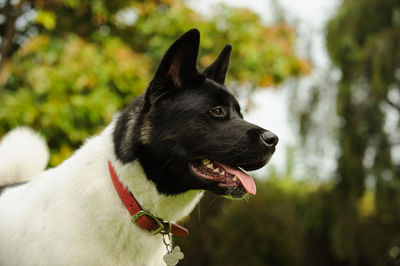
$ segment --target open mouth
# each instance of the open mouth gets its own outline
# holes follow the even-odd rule
[[[248,193],[252,194],[256,194],[256,186],[252,177],[245,173],[237,167],[228,166],[219,162],[213,161],[208,160],[210,159],[204,159],[190,163],[190,167],[193,173],[201,178],[216,182],[218,186],[232,188],[241,188],[245,189]]]

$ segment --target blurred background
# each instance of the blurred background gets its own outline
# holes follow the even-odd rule
[[[231,201],[208,194],[192,214],[181,222],[191,230],[189,238],[176,240],[186,254],[182,265],[400,265],[400,0],[261,0],[243,1],[237,0],[199,1],[157,0],[149,1],[127,0],[0,0],[0,137],[16,126],[27,125],[42,133],[48,141],[51,149],[50,167],[55,166],[71,155],[83,142],[85,138],[101,131],[111,120],[115,113],[144,91],[163,53],[180,34],[193,27],[199,28],[202,34],[198,67],[203,68],[212,62],[226,43],[234,45],[227,83],[239,98],[247,119],[272,131],[280,137],[280,142],[270,164],[254,174],[258,188],[257,195],[238,201]]]

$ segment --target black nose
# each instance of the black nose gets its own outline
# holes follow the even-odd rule
[[[268,146],[273,147],[278,143],[279,139],[275,134],[269,131],[266,131],[262,133],[261,136],[262,141]]]

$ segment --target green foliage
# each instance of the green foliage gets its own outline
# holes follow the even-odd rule
[[[228,41],[234,46],[229,79],[242,85],[246,84],[250,88],[280,84],[286,77],[307,74],[310,70],[310,66],[307,61],[299,59],[294,51],[296,36],[292,28],[285,23],[269,26],[265,26],[258,15],[246,8],[234,8],[224,5],[216,6],[213,12],[209,18],[205,18],[191,9],[182,1],[173,0],[144,2],[134,1],[118,1],[112,4],[106,1],[99,0],[94,3],[85,1],[79,2],[61,1],[56,4],[48,4],[43,6],[39,16],[47,34],[59,36],[69,32],[73,29],[83,38],[96,41],[113,36],[119,37],[136,51],[143,53],[150,57],[154,62],[158,62],[169,45],[182,33],[193,27],[199,28],[202,34],[200,63],[202,67],[209,65]],[[57,14],[57,28],[53,30],[44,23],[51,20],[49,14]],[[80,11],[75,14],[70,13],[71,7]],[[128,20],[120,18],[131,16]],[[109,31],[106,35],[103,31]],[[134,21],[131,26],[130,20]]]

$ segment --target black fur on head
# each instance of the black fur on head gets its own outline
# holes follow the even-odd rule
[[[242,196],[245,192],[243,187],[229,179],[223,182],[216,178],[203,178],[199,171],[207,170],[201,162],[206,159],[218,164],[230,166],[235,168],[240,167],[246,170],[252,170],[260,168],[268,162],[274,151],[278,138],[271,133],[257,126],[244,121],[237,101],[224,85],[225,78],[229,63],[231,47],[228,43],[214,62],[202,72],[197,71],[196,64],[199,46],[200,34],[197,29],[192,29],[175,41],[167,51],[156,71],[155,75],[145,93],[133,101],[119,116],[114,133],[115,152],[119,160],[125,164],[138,159],[148,178],[155,183],[159,192],[165,194],[177,194],[193,189],[205,189],[216,193],[238,197]]]

